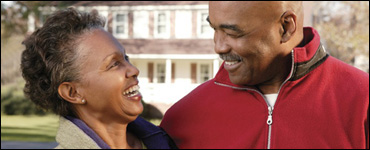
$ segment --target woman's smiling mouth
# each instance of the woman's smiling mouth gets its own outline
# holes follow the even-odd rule
[[[129,88],[123,92],[123,95],[129,98],[134,98],[132,97],[140,96],[141,98],[141,95],[139,91],[140,87],[137,85],[135,85]]]

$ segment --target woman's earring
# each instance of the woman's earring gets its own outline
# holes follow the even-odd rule
[[[85,101],[87,100],[83,99],[80,101],[84,104],[87,102]]]

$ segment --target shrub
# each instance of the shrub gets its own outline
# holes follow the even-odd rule
[[[39,115],[44,115],[48,113],[43,110],[42,110],[36,106],[33,102],[24,96],[23,90],[23,86],[20,84],[8,84],[10,85],[5,85],[1,87],[1,112],[2,114],[11,115],[30,115],[34,114]]]

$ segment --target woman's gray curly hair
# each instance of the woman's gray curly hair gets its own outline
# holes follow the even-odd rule
[[[60,84],[64,82],[77,81],[80,79],[79,72],[79,66],[76,62],[78,57],[77,48],[78,42],[81,35],[94,29],[103,28],[106,21],[98,15],[96,11],[89,13],[82,13],[71,7],[57,12],[51,15],[40,29],[38,29],[22,42],[26,48],[23,52],[21,58],[21,65],[22,75],[26,82],[24,89],[24,93],[37,105],[45,109],[54,111],[53,112],[62,116],[76,116],[72,105],[60,97],[58,93],[58,88]]]

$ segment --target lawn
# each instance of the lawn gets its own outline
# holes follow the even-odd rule
[[[59,123],[59,117],[55,115],[37,116],[21,116],[17,115],[15,116],[1,115],[1,140],[12,141],[26,141],[49,142],[55,142],[55,137]],[[156,119],[149,121],[156,125],[159,125],[161,119]]]
[[[1,115],[1,140],[14,141],[33,141],[50,142],[55,141],[55,137],[58,125],[58,120],[59,120],[58,116],[54,115],[38,116],[15,116]]]

